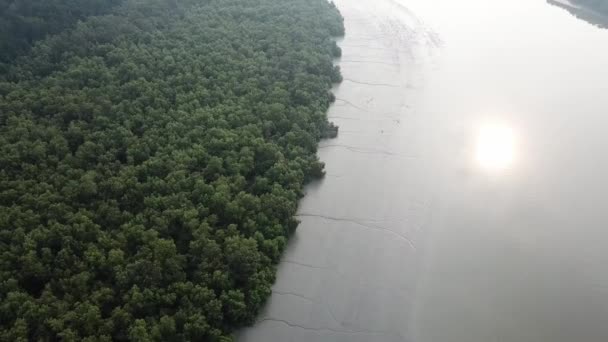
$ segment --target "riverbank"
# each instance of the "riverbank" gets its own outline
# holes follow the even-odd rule
[[[347,0],[337,0],[336,4],[345,18],[346,36],[339,43],[343,53],[338,62],[344,81],[333,89],[336,99],[329,111],[329,120],[340,126],[340,133],[336,139],[321,141],[318,158],[326,163],[327,176],[321,181],[310,184],[299,206],[298,217],[301,222],[281,260],[270,300],[253,327],[242,330],[236,339],[241,342],[281,341],[308,342],[335,341],[364,342],[370,341],[389,342],[402,342],[408,332],[403,323],[411,320],[411,296],[416,290],[418,252],[423,250],[419,245],[424,225],[428,224],[431,198],[428,179],[433,179],[433,169],[415,155],[425,150],[424,138],[410,139],[420,132],[428,132],[412,114],[417,91],[417,76],[424,60],[415,65],[414,57],[423,47],[434,44],[429,33],[419,26],[409,27],[406,23],[418,21],[408,10],[386,0],[373,5]]]

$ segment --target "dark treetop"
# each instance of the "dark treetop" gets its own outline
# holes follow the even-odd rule
[[[82,20],[89,16],[104,14],[110,11],[113,6],[123,2],[123,0],[0,0],[0,71],[6,67],[5,63],[9,63],[16,57],[26,52],[34,42],[50,34],[57,33],[75,24],[78,20]]]

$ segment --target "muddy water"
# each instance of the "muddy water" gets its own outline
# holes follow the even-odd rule
[[[273,295],[256,325],[239,333],[239,342],[283,342],[345,341],[482,342],[498,341],[603,342],[608,340],[608,90],[608,31],[598,29],[541,0],[335,0],[345,18],[347,35],[340,43],[344,53],[340,62],[345,81],[334,90],[338,99],[328,115],[340,126],[339,138],[323,142],[318,153],[327,166],[327,178],[310,186],[300,208],[301,223],[279,268]]]

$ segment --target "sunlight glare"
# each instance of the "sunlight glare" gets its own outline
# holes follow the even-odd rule
[[[512,130],[507,125],[493,124],[482,126],[479,131],[477,139],[476,152],[476,156],[477,162],[482,168],[492,170],[501,170],[510,166],[513,162],[515,158],[515,136]]]

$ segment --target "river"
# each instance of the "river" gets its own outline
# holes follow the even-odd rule
[[[241,331],[236,338],[242,342],[405,341],[418,342],[603,342],[608,341],[608,67],[608,32],[576,19],[566,11],[540,0],[335,0],[345,19],[346,35],[340,42],[344,55],[338,62],[345,80],[333,90],[338,100],[327,115],[340,126],[339,138],[322,142],[318,154],[326,163],[327,177],[309,186],[300,207],[300,224],[279,268],[273,294],[255,326]]]

